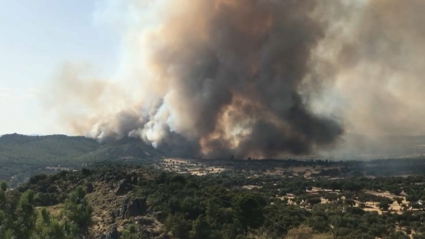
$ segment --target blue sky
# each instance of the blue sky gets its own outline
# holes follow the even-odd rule
[[[0,135],[8,133],[37,134],[62,133],[52,120],[44,114],[38,101],[38,95],[49,93],[42,90],[48,82],[53,80],[55,76],[65,62],[75,62],[89,64],[94,67],[99,75],[113,74],[117,67],[120,38],[96,17],[100,6],[95,0],[74,0],[70,1],[54,0],[7,0],[0,2]]]

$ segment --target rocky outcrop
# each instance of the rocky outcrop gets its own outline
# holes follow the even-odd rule
[[[158,211],[153,213],[154,218],[156,218],[158,220],[164,220],[166,215],[166,213],[165,215],[162,211]]]
[[[131,200],[131,201],[128,207],[127,212],[125,215],[126,218],[132,217],[139,216],[145,213],[146,209],[146,199],[144,198],[138,198]]]
[[[136,177],[132,177],[132,184],[137,184],[139,180],[137,176]]]
[[[110,214],[114,218],[121,218],[125,219],[133,217],[135,217],[143,215],[146,211],[147,207],[145,198],[136,198],[131,200],[127,200],[121,207],[121,208]]]
[[[127,179],[120,180],[118,183],[117,189],[115,190],[115,194],[118,195],[126,194],[127,193],[132,190],[133,186],[132,188],[131,180]]]
[[[152,218],[144,217],[137,217],[133,219],[133,222],[136,224],[143,226],[150,226],[154,224],[154,220]]]
[[[100,239],[119,239],[119,233],[116,226],[112,226],[114,227],[111,227],[107,233],[108,234],[101,235]]]
[[[85,189],[86,193],[92,193],[94,191],[94,187],[92,183],[88,183],[85,185]]]

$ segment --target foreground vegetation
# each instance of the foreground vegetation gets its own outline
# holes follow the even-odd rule
[[[224,160],[178,159],[163,160],[162,153],[134,139],[126,138],[115,142],[100,144],[93,140],[80,137],[54,136],[33,137],[18,135],[7,135],[0,138],[0,180],[8,181],[0,183],[0,238],[13,239],[27,238],[66,239],[76,238],[133,239],[143,238],[224,239],[262,238],[281,239],[379,238],[425,238],[425,160],[419,156],[406,159],[391,159],[367,161],[334,161],[325,159],[303,160],[238,160],[233,157]]]
[[[31,177],[28,182],[15,189],[6,189],[5,183],[1,184],[0,238],[84,238],[162,238],[205,239],[212,238],[363,238],[425,238],[425,213],[419,201],[425,199],[425,175],[402,177],[364,177],[334,178],[326,176],[302,177],[266,175],[249,176],[247,172],[239,171],[225,171],[219,174],[197,176],[157,170],[152,167],[133,167],[114,164],[75,172],[63,171],[53,175],[39,175]]]
[[[38,198],[32,190],[28,190],[21,194],[15,191],[6,191],[7,187],[5,181],[0,184],[0,238],[9,239],[19,238],[40,239],[67,239],[76,238],[86,233],[87,227],[90,223],[92,210],[85,196],[84,190],[80,187],[69,193],[58,216],[53,216],[46,207],[36,208]]]

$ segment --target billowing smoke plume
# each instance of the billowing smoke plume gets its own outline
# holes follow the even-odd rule
[[[123,37],[126,47],[122,80],[100,82],[71,63],[65,66],[55,86],[54,102],[51,106],[60,116],[61,123],[79,134],[87,134],[100,140],[114,139],[126,136],[140,137],[144,141],[175,155],[194,156],[204,155],[214,157],[233,154],[239,157],[274,157],[284,154],[308,154],[314,151],[332,148],[341,138],[343,131],[364,133],[406,132],[409,127],[416,128],[420,119],[424,119],[425,113],[416,113],[412,119],[408,113],[422,109],[424,82],[419,78],[424,72],[423,62],[425,29],[421,25],[425,3],[420,0],[358,0],[346,1],[276,0],[186,0],[151,1],[139,0],[127,4],[132,16]]]

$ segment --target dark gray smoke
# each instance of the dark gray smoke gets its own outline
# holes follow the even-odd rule
[[[156,142],[159,147],[175,148],[193,150],[190,154],[200,153],[217,156],[234,153],[239,157],[253,156],[264,157],[272,157],[283,153],[300,154],[310,153],[314,148],[332,145],[342,133],[341,127],[333,120],[315,115],[308,110],[308,102],[304,102],[299,92],[300,84],[311,71],[309,63],[312,50],[325,35],[323,27],[312,15],[316,5],[314,1],[256,1],[252,0],[226,1],[205,1],[193,3],[181,12],[172,15],[156,33],[150,63],[154,67],[160,82],[167,90],[159,107],[165,107],[170,115],[167,119],[165,132]],[[140,136],[149,142],[146,131],[153,129],[149,126],[143,129]],[[158,113],[147,116],[151,123]]]
[[[369,90],[384,96],[386,91],[380,91],[387,83],[386,79],[379,79],[376,87],[373,80],[365,80],[361,65],[366,63],[391,62],[397,65],[397,59],[387,60],[385,56],[396,57],[395,51],[400,52],[400,45],[382,45],[389,42],[384,37],[399,32],[402,26],[392,26],[391,31],[383,33],[386,26],[384,20],[396,20],[396,14],[386,10],[387,6],[397,5],[394,0],[358,1],[266,0],[194,0],[164,1],[145,9],[146,1],[141,0],[133,7],[145,13],[150,12],[154,19],[152,25],[138,26],[143,24],[137,21],[128,30],[128,36],[133,54],[130,60],[132,85],[108,83],[108,87],[97,87],[99,81],[91,80],[78,85],[82,89],[97,88],[93,98],[85,93],[82,101],[87,101],[86,112],[64,117],[78,133],[84,133],[99,139],[118,138],[129,135],[143,140],[173,155],[223,157],[233,154],[237,157],[276,157],[286,154],[308,154],[320,150],[332,148],[340,139],[344,130],[341,124],[348,122],[349,130],[365,123],[357,117],[366,114],[377,115],[371,110],[360,112],[355,103],[365,101],[387,106],[387,101],[377,102],[367,99],[376,99],[370,94],[356,98],[350,96],[367,84],[373,87]],[[82,90],[67,91],[61,97],[74,95]],[[408,0],[406,4],[412,5],[415,0]],[[81,83],[81,78],[76,74],[77,83]],[[338,99],[350,100],[349,104]],[[366,122],[373,122],[378,116]],[[373,18],[381,15],[382,19]]]

